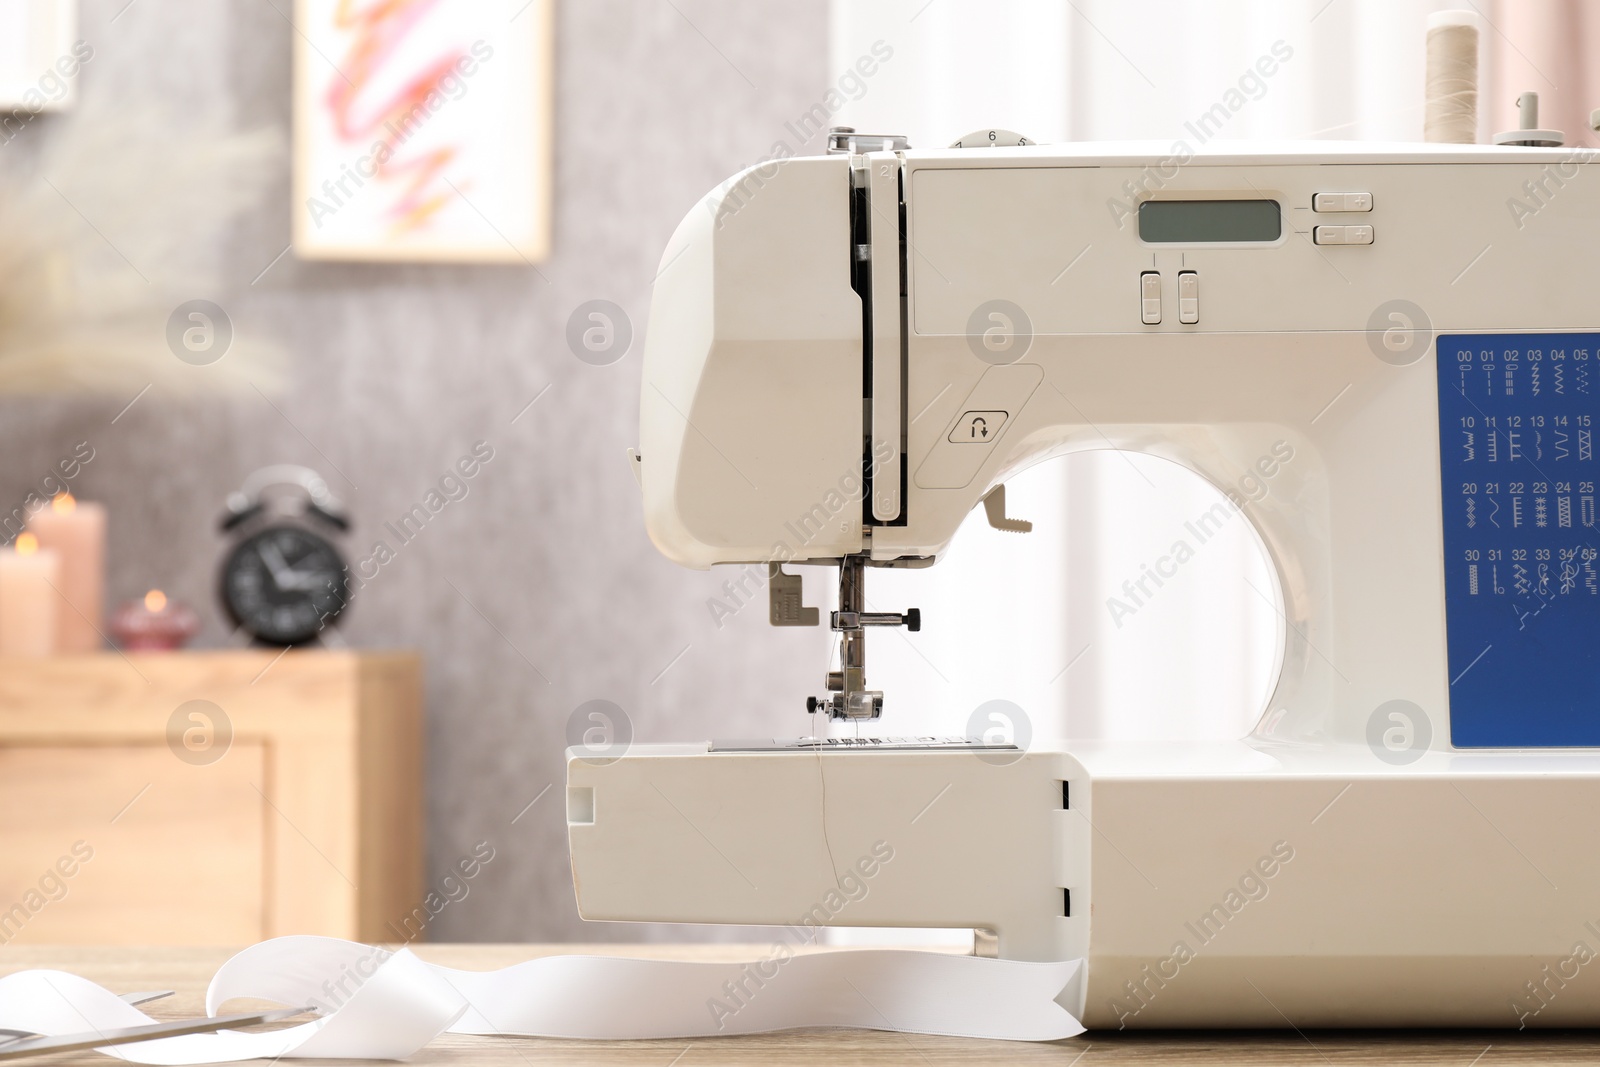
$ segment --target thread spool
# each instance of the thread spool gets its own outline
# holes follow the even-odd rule
[[[1477,131],[1479,26],[1472,11],[1451,10],[1431,14],[1427,21],[1424,140],[1436,143],[1476,143]]]

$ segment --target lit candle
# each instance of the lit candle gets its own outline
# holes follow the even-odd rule
[[[145,594],[142,602],[128,602],[113,613],[110,624],[113,637],[122,650],[150,651],[179,649],[199,631],[198,615],[185,604],[173,602],[159,589],[152,589]]]
[[[60,558],[54,551],[40,549],[37,537],[25,531],[17,536],[14,548],[0,551],[0,655],[17,656],[48,656],[55,650],[58,608],[62,608],[59,592]]]
[[[60,558],[60,592],[65,601],[56,613],[56,652],[75,653],[98,651],[103,647],[106,514],[103,505],[78,501],[69,493],[64,492],[29,517],[26,529],[36,535],[41,548],[54,551]]]

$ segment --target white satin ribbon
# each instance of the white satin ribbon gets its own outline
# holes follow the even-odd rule
[[[208,989],[205,1008],[214,1016],[229,999],[247,997],[290,1005],[316,1005],[323,1014],[311,1022],[275,1031],[187,1035],[102,1050],[134,1063],[182,1065],[281,1057],[400,1059],[412,1055],[441,1033],[600,1039],[675,1038],[757,1033],[802,1027],[845,1027],[1010,1040],[1045,1041],[1074,1036],[1084,1029],[1056,1000],[1082,962],[1032,963],[903,950],[851,950],[793,955],[747,963],[668,961],[599,956],[540,957],[496,971],[472,972],[430,965],[405,948],[395,951],[330,938],[294,936],[273,939],[242,951],[219,968]],[[0,978],[0,1026],[54,1035],[155,1022],[99,985],[60,971],[33,970]]]

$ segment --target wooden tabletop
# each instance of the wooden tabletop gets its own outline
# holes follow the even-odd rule
[[[855,1031],[809,1030],[759,1036],[650,1041],[606,1042],[443,1035],[408,1063],[522,1067],[591,1064],[633,1067],[732,1067],[743,1064],[791,1064],[864,1065],[909,1063],[940,1067],[964,1064],[1048,1064],[1102,1067],[1112,1064],[1233,1064],[1351,1065],[1410,1063],[1483,1067],[1594,1063],[1600,1058],[1600,1031],[1402,1031],[1094,1032],[1069,1041],[1030,1044]],[[0,945],[0,975],[42,966],[74,972],[116,991],[175,988],[177,995],[144,1008],[152,1016],[163,1019],[203,1014],[203,993],[212,973],[232,952],[220,949],[47,947]],[[534,956],[574,952],[708,960],[758,959],[761,946],[417,945],[412,948],[425,960],[463,969],[496,969]],[[116,1063],[103,1055],[87,1052],[39,1059],[50,1067]],[[347,1066],[351,1060],[297,1060],[293,1063]]]

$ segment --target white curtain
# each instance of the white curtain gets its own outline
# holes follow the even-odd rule
[[[1216,491],[1182,468],[1147,457],[1098,452],[1041,465],[1009,483],[1011,512],[1035,522],[1035,533],[1021,536],[988,530],[975,512],[945,559],[929,570],[872,577],[868,594],[881,608],[923,607],[924,633],[900,639],[878,634],[869,651],[869,681],[887,692],[882,733],[965,733],[975,707],[994,698],[1021,706],[1035,738],[1236,737],[1248,732],[1267,699],[1278,624],[1265,562],[1254,532],[1240,518],[1137,615],[1114,620],[1106,601],[1170,547],[1183,523],[1214,503]],[[879,42],[893,50],[834,119],[868,132],[905,133],[914,147],[944,146],[972,130],[1002,126],[1040,141],[1189,138],[1184,125],[1209,109],[1279,42],[1292,51],[1219,135],[1231,139],[1421,140],[1425,22],[1429,13],[1461,3],[1396,0],[1235,0],[1223,3],[1025,0],[833,0],[832,69],[843,74]]]

